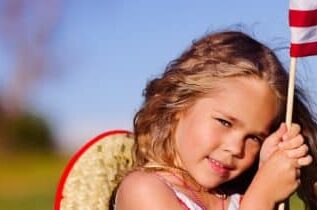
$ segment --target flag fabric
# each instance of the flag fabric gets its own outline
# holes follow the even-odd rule
[[[291,38],[290,55],[292,57],[302,57],[306,56],[317,55],[317,0],[290,0],[289,18],[289,22],[291,34]]]

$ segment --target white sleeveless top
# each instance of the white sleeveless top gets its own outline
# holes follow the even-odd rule
[[[204,209],[200,206],[194,201],[186,195],[183,193],[174,188],[172,188],[179,200],[184,203],[189,210],[202,210]],[[227,209],[228,210],[237,210],[239,209],[239,205],[241,197],[241,195],[239,194],[234,194],[230,196],[229,201],[229,205]]]
[[[190,198],[185,194],[177,189],[170,183],[162,177],[160,176],[157,177],[164,182],[170,189],[174,191],[175,194],[179,200],[181,202],[186,206],[188,210],[204,210],[203,208]],[[241,195],[239,194],[232,194],[229,198],[229,204],[227,210],[238,210],[241,198]]]
[[[188,210],[204,210],[201,206],[194,201],[185,194],[177,189],[170,183],[162,177],[158,175],[157,177],[163,182],[174,192],[176,196],[179,200],[184,206]],[[240,194],[231,194],[229,198],[229,204],[227,209],[225,210],[238,210],[240,205],[240,201],[242,197]],[[116,209],[116,205],[114,203],[113,208],[114,206],[114,210]]]

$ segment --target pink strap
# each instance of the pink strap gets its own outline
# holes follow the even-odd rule
[[[159,174],[158,173],[154,173],[156,177],[166,185],[173,193],[180,204],[184,209],[189,210],[190,210],[184,202],[177,196],[176,195],[172,184],[170,183],[163,177]]]

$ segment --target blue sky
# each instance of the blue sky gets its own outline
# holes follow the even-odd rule
[[[53,55],[58,64],[53,67],[52,72],[56,72],[54,79],[42,81],[27,97],[27,107],[47,117],[55,132],[60,147],[71,150],[77,149],[91,138],[104,131],[115,129],[123,129],[132,130],[132,118],[142,101],[141,93],[147,81],[162,72],[167,63],[178,56],[193,40],[210,31],[227,28],[234,25],[241,24],[258,39],[272,47],[288,46],[290,37],[287,19],[288,11],[288,1],[279,1],[273,0],[261,1],[241,0],[237,1],[229,0],[216,1],[208,0],[194,1],[190,0],[156,1],[137,0],[133,1],[123,0],[68,0],[63,3],[62,16],[50,44]],[[317,68],[317,57],[301,59],[298,69],[304,67],[307,73],[299,72],[304,79],[305,86],[311,94],[317,91],[313,86],[316,76],[304,76]],[[10,74],[10,55],[6,54],[5,48],[0,46],[0,77],[3,82]],[[282,61],[288,66],[288,51],[281,51]]]

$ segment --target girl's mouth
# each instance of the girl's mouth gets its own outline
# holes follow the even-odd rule
[[[223,177],[224,177],[228,176],[230,171],[233,170],[233,166],[231,165],[225,164],[221,162],[216,160],[209,157],[208,160],[210,167],[218,174]]]

